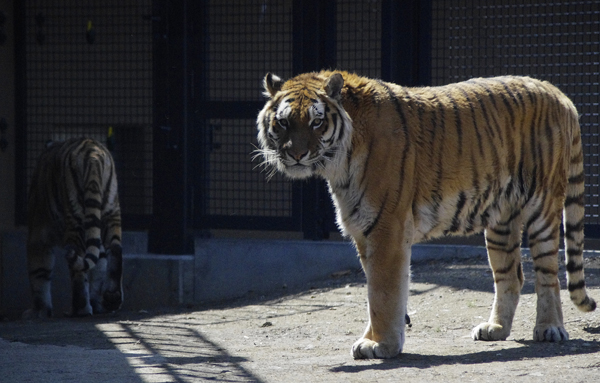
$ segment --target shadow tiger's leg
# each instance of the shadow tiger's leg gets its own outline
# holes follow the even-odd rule
[[[77,247],[73,245],[67,245],[65,256],[69,265],[71,281],[72,301],[72,310],[69,316],[78,317],[88,316],[93,314],[92,305],[91,307],[90,300],[88,270],[86,259],[77,251]]]
[[[117,204],[112,214],[107,219],[105,236],[104,241],[107,245],[107,258],[105,290],[103,296],[103,305],[106,311],[114,311],[119,309],[122,304],[124,295],[122,283],[123,275],[123,258],[121,242],[121,226],[120,211]]]
[[[540,207],[537,213],[533,213],[527,226],[527,230],[534,269],[536,275],[535,288],[537,296],[537,312],[536,323],[533,334],[533,339],[537,341],[555,341],[568,340],[568,334],[564,329],[562,309],[560,295],[560,283],[558,277],[558,262],[560,213],[560,209],[547,213]]]
[[[23,319],[27,319],[48,318],[52,316],[51,282],[55,260],[52,248],[44,238],[40,230],[30,229],[27,245],[27,266],[28,270],[30,287],[33,303],[33,307],[27,310],[23,314]]]
[[[102,304],[103,294],[105,287],[107,268],[107,257],[106,252],[103,246],[101,246],[98,262],[96,264],[88,273],[90,282],[90,302],[94,314],[106,312]]]
[[[485,231],[485,235],[489,261],[493,273],[495,289],[495,296],[492,311],[488,322],[481,323],[472,330],[472,337],[476,340],[504,340],[510,335],[513,319],[524,281],[522,269],[520,248],[521,240],[521,221],[519,216],[512,216]]]

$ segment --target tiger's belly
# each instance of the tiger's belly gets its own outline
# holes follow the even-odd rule
[[[487,199],[465,192],[461,192],[453,197],[446,197],[439,203],[425,203],[417,204],[413,209],[415,227],[413,243],[415,243],[446,236],[465,236],[482,232],[486,228],[499,222],[501,207],[506,201],[499,203],[498,199],[491,198]]]

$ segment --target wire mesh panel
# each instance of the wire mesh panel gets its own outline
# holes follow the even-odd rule
[[[579,111],[584,147],[587,197],[586,224],[600,224],[600,152],[599,148],[600,120],[599,111],[600,89],[600,1],[524,2],[516,0],[470,1],[445,1],[433,1],[432,81],[435,86],[480,76],[511,75],[525,75],[549,81],[557,86],[571,98]]]
[[[263,101],[261,82],[268,71],[287,79],[292,73],[292,0],[269,1],[259,0],[248,1],[240,0],[218,1],[210,1],[208,8],[209,58],[208,66],[209,72],[208,96],[211,101],[239,100],[246,101]]]
[[[338,1],[336,5],[337,11],[337,69],[346,70],[364,76],[375,78],[381,78],[381,38],[382,0],[370,0],[366,1],[354,0],[352,1]]]
[[[120,185],[120,197],[123,215],[151,215],[152,199],[152,45],[151,14],[152,0],[129,2],[110,0],[84,2],[69,0],[27,0],[25,7],[26,41],[26,145],[27,160],[24,169],[29,180],[37,158],[48,140],[56,141],[79,136],[89,136],[107,144],[109,130],[113,133],[111,139]]]
[[[267,180],[273,169],[262,172],[257,164],[260,160],[254,162],[250,161],[253,145],[257,145],[255,131],[246,128],[253,125],[255,120],[241,119],[212,119],[209,124],[213,130],[214,148],[211,155],[211,174],[209,212],[212,215],[243,216],[292,216],[292,183],[288,180]]]
[[[208,80],[208,101],[214,102],[227,101],[264,101],[262,81],[268,71],[286,79],[292,75],[292,1],[235,1],[211,1],[208,8]],[[233,108],[228,118],[213,118],[208,121],[207,128],[211,130],[212,147],[209,162],[208,214],[216,216],[290,217],[292,212],[292,183],[278,174],[272,176],[260,170],[261,156],[252,161],[252,152],[257,148],[255,119],[259,108],[248,115],[243,117]]]

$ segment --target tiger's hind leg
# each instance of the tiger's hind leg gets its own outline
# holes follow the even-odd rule
[[[51,245],[44,238],[41,231],[32,229],[28,237],[27,250],[27,266],[28,270],[30,287],[33,303],[33,307],[27,310],[23,314],[23,319],[44,319],[52,316],[51,282],[55,260]]]
[[[486,230],[485,236],[489,262],[493,272],[495,291],[495,296],[492,311],[488,322],[481,323],[472,330],[472,337],[476,340],[504,340],[510,335],[513,319],[524,281],[522,269],[520,248],[521,242],[521,219],[519,215],[512,215],[494,226]]]
[[[71,279],[72,301],[72,310],[69,316],[74,317],[81,317],[93,315],[93,310],[90,301],[90,288],[87,263],[84,258],[79,254],[75,246],[69,245],[66,248],[66,258],[69,265]]]
[[[107,257],[105,249],[101,245],[99,258],[94,268],[89,271],[90,291],[90,302],[94,314],[104,313],[105,311],[102,302],[106,279],[107,267]]]
[[[564,328],[560,294],[560,283],[558,277],[558,256],[559,244],[560,208],[554,209],[547,209],[551,212],[545,212],[541,204],[537,211],[533,213],[526,226],[536,279],[535,284],[535,289],[537,296],[537,312],[536,323],[533,333],[534,341],[557,341],[568,340],[568,334]]]
[[[104,241],[107,245],[106,258],[106,278],[105,287],[103,295],[103,306],[106,311],[111,312],[117,310],[121,307],[123,300],[123,288],[122,284],[123,270],[123,259],[121,241],[121,227],[120,212],[117,202],[116,208],[112,215],[108,219],[106,232],[104,236]]]

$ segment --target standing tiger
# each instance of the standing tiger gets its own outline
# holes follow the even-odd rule
[[[94,140],[85,138],[75,138],[63,142],[51,144],[40,156],[31,181],[28,203],[28,221],[27,260],[30,284],[34,306],[23,314],[25,318],[44,318],[52,316],[51,280],[54,263],[53,247],[64,247],[70,271],[72,294],[72,316],[85,316],[100,312],[113,311],[120,308],[123,299],[122,280],[121,218],[117,187],[117,179],[113,158],[105,146]]]
[[[264,79],[265,95],[269,98],[257,119],[258,139],[264,162],[292,178],[304,178],[315,175],[326,179],[336,208],[338,226],[352,239],[367,277],[369,321],[363,336],[351,347],[354,358],[390,358],[401,352],[405,339],[405,319],[409,288],[411,244],[446,235],[467,235],[485,230],[485,239],[495,284],[495,298],[489,320],[475,327],[471,336],[476,340],[504,340],[509,336],[523,281],[520,248],[523,231],[527,233],[536,276],[537,316],[532,338],[538,341],[568,340],[561,309],[558,258],[561,218],[564,214],[567,284],[572,302],[582,311],[593,311],[597,303],[586,294],[583,265],[584,178],[582,144],[577,112],[571,101],[552,84],[525,77],[480,78],[440,87],[408,88],[339,71],[300,74],[286,82],[269,73]]]

